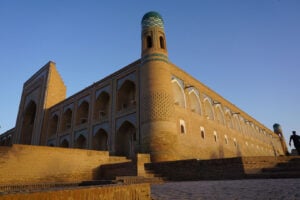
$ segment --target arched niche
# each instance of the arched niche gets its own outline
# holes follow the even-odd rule
[[[117,132],[116,137],[115,149],[116,155],[120,156],[133,157],[134,155],[135,150],[134,149],[134,141],[136,141],[136,129],[134,125],[128,121],[125,121],[120,127]]]
[[[31,101],[28,103],[23,115],[23,120],[21,132],[21,144],[31,144],[32,137],[34,126],[36,115],[37,110],[37,106],[35,102],[33,101]]]

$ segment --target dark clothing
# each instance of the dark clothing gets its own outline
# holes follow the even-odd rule
[[[295,148],[300,147],[300,136],[296,135],[291,135],[290,137],[290,141],[293,140],[294,146],[297,147]]]
[[[293,140],[294,145],[298,153],[299,156],[300,154],[300,136],[299,136],[295,134],[296,135],[291,135],[290,137],[290,141]]]

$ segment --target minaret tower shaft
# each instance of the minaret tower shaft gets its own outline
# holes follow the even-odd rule
[[[160,14],[156,12],[149,12],[144,15],[141,22],[142,28],[141,36],[142,42],[140,76],[140,97],[143,103],[141,106],[141,151],[145,153],[150,153],[152,161],[169,160],[176,160],[176,143],[177,137],[173,130],[176,130],[176,125],[174,117],[174,107],[171,81],[170,64],[168,59],[168,55],[164,27],[164,22]]]

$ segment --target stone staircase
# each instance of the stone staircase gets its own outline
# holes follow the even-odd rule
[[[271,167],[264,167],[260,169],[261,170],[256,173],[250,173],[246,175],[246,178],[300,178],[300,157],[298,156],[295,156],[291,157],[283,157],[279,158],[277,162]]]
[[[282,156],[280,157],[251,157],[229,158],[223,159],[201,160],[194,159],[153,163],[149,163],[145,164],[145,169],[151,175],[159,177],[167,177],[161,179],[167,179],[173,181],[209,180],[217,180],[240,179],[256,179],[279,178],[300,178],[300,156]]]

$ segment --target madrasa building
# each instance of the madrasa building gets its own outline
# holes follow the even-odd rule
[[[147,12],[141,20],[141,57],[137,60],[71,96],[66,99],[66,87],[53,62],[49,62],[27,80],[24,84],[15,127],[0,136],[1,145],[18,144],[36,145],[109,151],[110,155],[133,157],[138,153],[149,153],[152,161],[180,160],[196,158],[205,159],[253,156],[271,156],[286,155],[287,149],[283,136],[281,132],[274,132],[174,64],[168,59],[167,40],[164,27],[164,22],[160,14],[153,12]]]

